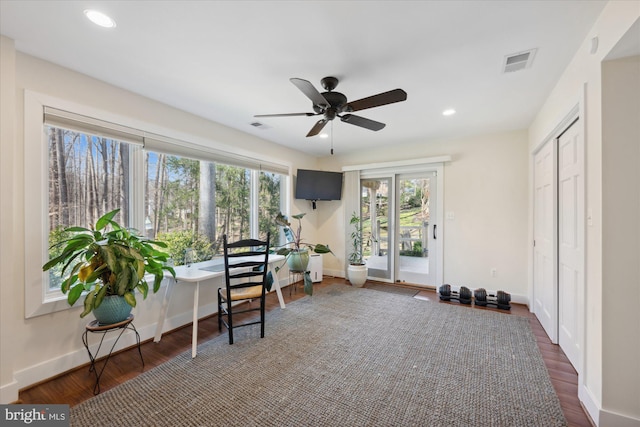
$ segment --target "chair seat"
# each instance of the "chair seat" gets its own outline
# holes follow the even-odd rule
[[[231,294],[231,301],[235,301],[247,299],[256,299],[262,297],[262,286],[259,285],[250,287],[243,288],[231,289],[230,296]],[[226,299],[226,291],[223,287],[220,290],[222,297]]]

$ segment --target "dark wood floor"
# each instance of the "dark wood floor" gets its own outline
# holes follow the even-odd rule
[[[513,304],[510,311],[476,307],[469,309],[490,310],[509,315],[516,315],[528,318],[557,394],[569,426],[582,427],[591,427],[592,423],[578,400],[578,384],[576,372],[559,346],[552,344],[535,316],[529,312],[526,306]],[[72,406],[92,397],[95,378],[88,370],[88,364],[20,391],[19,395],[20,403],[33,404],[68,404]],[[191,324],[162,335],[162,339],[158,344],[148,340],[142,344],[145,365],[144,370],[148,370],[165,362],[191,348]],[[112,356],[100,382],[102,392],[139,375],[142,371],[139,355],[135,347]],[[211,317],[198,322],[198,342],[202,343],[219,335],[216,317]],[[448,304],[439,300],[435,291],[420,289],[415,297],[439,303]],[[301,286],[290,295],[288,288],[282,292],[286,303],[304,297]],[[322,283],[316,283],[313,287],[324,287],[334,283],[348,283],[344,279],[325,277]],[[271,293],[267,298],[267,310],[279,309],[279,304],[275,294]]]

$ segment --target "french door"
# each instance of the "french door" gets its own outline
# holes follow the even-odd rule
[[[378,280],[435,287],[441,285],[441,262],[440,258],[438,221],[441,209],[438,209],[437,199],[438,192],[437,171],[421,171],[403,174],[392,174],[385,176],[365,176],[361,178],[361,209],[364,235],[372,238],[366,239],[363,252],[366,259],[370,277]]]

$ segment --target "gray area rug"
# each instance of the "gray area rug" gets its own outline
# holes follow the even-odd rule
[[[234,345],[229,346],[226,334],[202,344],[195,359],[191,359],[189,351],[123,384],[71,408],[71,425],[78,426],[373,426],[565,426],[566,422],[527,319],[522,317],[443,304],[338,284],[315,291],[313,297],[306,297],[268,313],[265,339],[259,339],[259,326],[237,329]]]

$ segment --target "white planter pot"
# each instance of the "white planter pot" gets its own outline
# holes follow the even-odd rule
[[[358,287],[362,287],[366,281],[367,277],[368,270],[366,265],[353,265],[349,264],[347,272],[348,276],[348,280],[350,281],[352,285]]]

